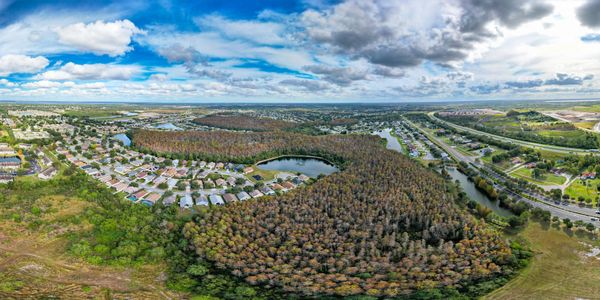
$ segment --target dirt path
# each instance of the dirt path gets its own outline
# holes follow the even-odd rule
[[[97,298],[114,299],[181,299],[183,295],[168,291],[157,278],[160,273],[155,270],[136,270],[128,268],[117,268],[92,265],[64,258],[63,250],[57,249],[57,240],[42,242],[33,236],[27,237],[9,238],[0,234],[0,299],[33,299],[50,297],[54,296],[63,299]],[[150,274],[158,275],[144,278]]]

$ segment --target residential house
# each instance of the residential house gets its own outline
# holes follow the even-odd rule
[[[197,205],[199,205],[208,206],[209,204],[207,197],[205,195],[201,195],[195,199],[196,206]]]
[[[19,157],[0,157],[0,169],[14,170],[18,169],[21,165],[21,161]]]
[[[44,179],[49,179],[56,175],[57,173],[57,169],[53,167],[49,167],[40,173],[38,175],[39,178]]]
[[[236,196],[234,194],[228,193],[223,195],[223,200],[224,198],[225,203],[232,203],[238,200]]]
[[[294,184],[288,181],[284,182],[280,185],[282,186],[286,189],[288,190],[293,189],[296,187]]]
[[[266,186],[264,186],[260,188],[260,192],[261,192],[266,195],[274,195],[275,193],[272,189]]]
[[[188,208],[192,207],[194,203],[192,198],[191,195],[187,194],[186,193],[184,197],[180,199],[180,207],[183,208]]]
[[[236,195],[239,200],[239,201],[243,201],[247,200],[251,198],[249,194],[247,192],[243,191],[237,194]]]
[[[221,178],[217,179],[215,181],[216,186],[226,186],[227,184],[227,182]]]
[[[254,190],[249,193],[249,194],[252,198],[256,198],[264,196],[264,194],[258,190]]]
[[[171,204],[175,203],[176,200],[176,196],[174,195],[172,195],[168,197],[163,200],[163,203],[166,205],[171,205]]]
[[[209,196],[210,202],[214,205],[223,205],[224,203],[223,198],[219,195],[212,194]]]

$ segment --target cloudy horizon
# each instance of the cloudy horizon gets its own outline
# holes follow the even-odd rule
[[[600,0],[438,0],[372,1],[358,0],[336,1],[233,1],[222,3],[167,1],[63,1],[59,3],[0,0],[0,100],[57,101],[262,102],[377,102],[498,99],[520,100],[533,99],[594,99],[600,87]]]

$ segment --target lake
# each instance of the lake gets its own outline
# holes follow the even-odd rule
[[[338,168],[322,160],[313,158],[291,157],[282,157],[259,164],[257,167],[264,170],[279,171],[285,172],[300,173],[304,174],[315,179],[319,174],[327,175],[339,171]]]
[[[126,146],[130,146],[131,145],[131,141],[129,137],[125,134],[121,133],[122,134],[117,134],[112,137],[119,140]]]

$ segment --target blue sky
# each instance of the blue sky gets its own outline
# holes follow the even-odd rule
[[[351,102],[437,100],[582,98],[595,98],[600,90],[599,74],[600,68],[600,0],[417,0],[377,1],[373,0],[235,1],[34,1],[0,0],[0,100],[19,100],[209,102]]]

